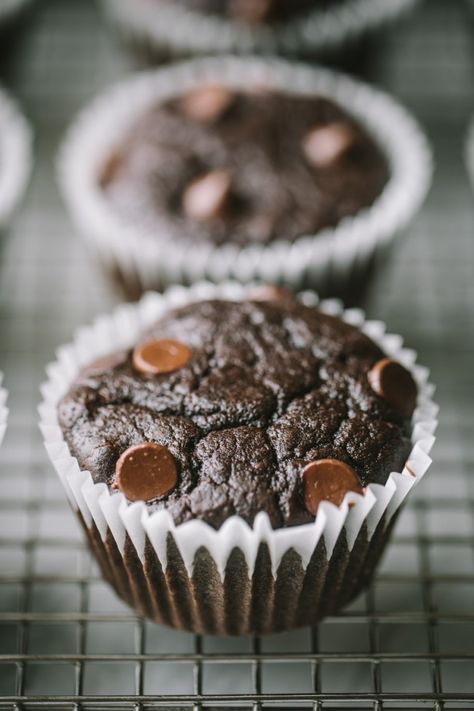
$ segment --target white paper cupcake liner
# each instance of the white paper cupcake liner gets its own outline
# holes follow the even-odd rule
[[[6,406],[7,396],[7,392],[2,386],[3,379],[3,375],[0,371],[0,445],[1,445],[5,434],[7,423],[8,414],[8,410]]]
[[[25,190],[32,169],[32,134],[27,122],[20,112],[15,103],[6,93],[0,90],[0,229],[6,225]]]
[[[341,74],[277,60],[249,59],[223,57],[195,60],[152,72],[145,72],[123,82],[101,96],[82,112],[66,137],[59,159],[59,172],[62,191],[74,221],[85,236],[108,272],[118,276],[129,292],[156,289],[175,283],[189,284],[204,279],[217,282],[230,278],[245,282],[259,280],[289,284],[292,288],[312,287],[323,293],[338,293],[366,269],[377,252],[385,247],[410,221],[422,203],[431,181],[432,167],[431,153],[426,139],[415,120],[389,96]],[[380,146],[387,158],[391,177],[381,194],[370,207],[342,220],[336,227],[298,238],[295,242],[276,241],[266,246],[252,245],[241,248],[231,243],[221,246],[180,244],[164,233],[146,232],[122,220],[100,189],[98,178],[107,156],[120,144],[133,122],[150,107],[186,92],[205,82],[220,82],[236,89],[262,85],[296,94],[320,95],[333,100],[354,116]]]
[[[108,16],[127,41],[146,51],[151,56],[175,56],[222,53],[254,54],[276,54],[298,56],[323,55],[354,41],[368,32],[379,28],[414,8],[420,0],[348,0],[324,9],[318,8],[306,14],[278,25],[250,28],[228,19],[194,11],[170,0],[102,0]]]
[[[131,347],[160,316],[170,309],[192,301],[208,298],[243,299],[248,289],[234,282],[220,284],[200,283],[190,288],[174,287],[162,294],[148,293],[138,304],[121,306],[112,315],[99,317],[93,324],[78,331],[72,343],[58,349],[56,361],[48,367],[48,381],[42,386],[43,401],[40,407],[40,425],[46,448],[73,508],[79,515],[106,575],[123,597],[154,619],[200,631],[232,633],[280,629],[314,621],[326,611],[339,607],[343,599],[372,573],[371,559],[379,556],[391,524],[409,492],[423,477],[431,461],[429,456],[437,423],[437,406],[432,402],[433,387],[428,381],[428,371],[415,363],[416,353],[402,347],[402,338],[386,333],[382,322],[365,321],[362,312],[354,309],[343,311],[340,303],[334,300],[321,302],[320,308],[358,327],[380,345],[386,353],[402,362],[413,374],[419,386],[418,405],[413,417],[412,449],[402,472],[391,472],[385,485],[369,484],[364,495],[348,493],[340,507],[325,502],[320,505],[314,523],[273,530],[266,512],[258,514],[252,527],[238,516],[232,516],[217,530],[197,519],[176,526],[166,509],[149,514],[144,502],[129,504],[121,493],[111,493],[105,484],[94,484],[89,472],[81,470],[77,461],[70,452],[57,421],[57,407],[83,366],[96,358],[118,349]],[[237,624],[231,615],[213,626],[200,615],[190,621],[185,619],[189,606],[200,607],[194,598],[203,592],[198,570],[204,566],[208,571],[204,578],[213,577],[213,595],[228,588],[229,579],[233,579],[236,550],[241,558],[236,577],[252,581],[252,596],[259,590],[252,606],[256,606],[271,586],[274,611],[272,620],[261,623],[250,617]],[[305,588],[326,590],[326,603],[311,604],[311,612],[294,608],[291,618],[276,622],[281,612],[275,602],[275,590],[285,587],[284,579],[289,573],[291,580],[301,578],[301,589]],[[181,581],[177,590],[160,593],[163,599],[168,592],[174,606],[181,586],[189,586],[192,599],[185,602],[179,621],[167,619],[163,611],[156,612],[152,603],[142,603],[123,589],[138,587],[139,595],[154,595],[156,568],[163,588],[177,576]],[[299,296],[305,304],[318,304],[314,292],[304,292]],[[337,599],[331,579],[346,580]],[[298,570],[284,573],[290,557]],[[224,599],[216,604],[216,609],[236,602]],[[137,585],[137,576],[147,579],[147,584]],[[266,562],[262,563],[262,545]]]

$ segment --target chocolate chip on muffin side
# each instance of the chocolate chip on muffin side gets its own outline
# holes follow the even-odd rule
[[[96,482],[104,482],[112,489],[120,489],[129,500],[144,500],[151,511],[165,507],[178,524],[196,517],[217,528],[234,513],[251,524],[258,512],[266,511],[274,527],[291,526],[312,521],[322,500],[339,505],[347,491],[362,493],[370,482],[384,483],[392,471],[401,471],[411,448],[411,416],[416,404],[416,386],[411,374],[356,328],[313,307],[305,306],[287,293],[273,288],[256,290],[255,298],[237,302],[214,300],[192,303],[165,314],[132,350],[117,353],[86,366],[59,405],[59,422],[72,454]]]

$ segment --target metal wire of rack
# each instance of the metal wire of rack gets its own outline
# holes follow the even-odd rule
[[[45,363],[75,327],[116,302],[73,234],[56,191],[52,158],[65,125],[85,100],[132,65],[102,24],[94,6],[81,0],[45,0],[11,56],[0,65],[3,80],[18,95],[37,130],[37,166],[28,198],[3,246],[0,268],[0,362],[10,393],[11,424],[1,453],[0,488],[0,709],[142,709],[304,708],[441,709],[474,708],[474,441],[471,434],[474,385],[472,358],[474,349],[472,268],[474,264],[473,201],[462,164],[463,138],[472,107],[471,29],[458,4],[431,0],[397,32],[387,38],[377,60],[378,81],[403,98],[426,123],[437,151],[437,180],[425,209],[376,281],[367,305],[370,315],[384,319],[418,351],[421,361],[431,366],[443,417],[433,470],[402,514],[386,557],[372,587],[339,616],[326,619],[317,628],[261,638],[227,639],[195,636],[144,622],[121,603],[100,577],[42,451],[35,411]]]

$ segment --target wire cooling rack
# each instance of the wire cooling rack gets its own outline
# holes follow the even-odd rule
[[[219,639],[178,632],[142,621],[118,600],[98,574],[44,454],[36,424],[38,386],[55,347],[69,338],[73,329],[116,301],[74,236],[56,191],[52,158],[66,123],[87,98],[131,67],[125,53],[108,34],[94,6],[84,0],[43,0],[32,22],[0,68],[2,79],[19,97],[37,129],[37,165],[30,192],[10,233],[3,241],[0,277],[0,362],[10,393],[11,424],[1,453],[0,484],[0,709],[64,709],[71,710],[185,708],[294,708],[474,709],[474,439],[472,435],[474,251],[473,201],[463,167],[463,138],[472,106],[472,26],[459,3],[430,0],[400,30],[386,38],[375,63],[379,81],[403,99],[426,123],[436,148],[438,168],[434,189],[423,212],[378,278],[367,305],[370,315],[386,320],[394,331],[404,333],[437,382],[442,419],[433,468],[401,516],[387,555],[372,587],[339,616],[326,620],[316,628],[256,639]]]

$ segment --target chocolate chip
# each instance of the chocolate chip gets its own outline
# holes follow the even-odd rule
[[[151,340],[138,344],[135,348],[133,352],[132,360],[134,368],[141,373],[153,375],[172,372],[181,368],[188,362],[192,355],[192,350],[185,344],[177,340],[169,339],[161,339],[159,340]]]
[[[355,136],[354,131],[350,125],[342,120],[331,124],[314,127],[305,137],[303,141],[303,150],[306,157],[310,164],[317,168],[328,168],[337,163],[354,144],[355,140]]]
[[[410,372],[399,363],[387,357],[380,360],[373,366],[368,375],[369,383],[374,391],[396,409],[399,413],[405,417],[411,417],[416,406],[417,396],[417,386]]]
[[[149,501],[163,496],[174,488],[177,482],[177,475],[176,464],[173,456],[167,448],[159,444],[150,441],[129,447],[117,460],[113,487],[119,489],[130,501]]]
[[[184,112],[188,117],[200,123],[207,124],[211,124],[217,122],[229,109],[234,102],[235,98],[235,93],[222,86],[214,85],[199,88],[191,92],[184,97],[181,102]]]
[[[322,459],[308,463],[303,472],[305,502],[307,508],[312,514],[316,514],[320,503],[327,500],[339,507],[342,502],[346,493],[351,491],[362,494],[364,490],[355,471],[348,464],[336,459]]]
[[[262,284],[251,289],[248,294],[248,299],[252,301],[280,301],[294,299],[293,294],[288,290],[282,287],[269,284]]]
[[[112,182],[122,164],[123,160],[123,156],[120,151],[116,150],[111,153],[108,157],[103,166],[99,178],[99,183],[101,187],[105,187],[111,182]]]
[[[229,201],[231,190],[232,178],[228,171],[224,170],[214,170],[197,179],[190,184],[185,191],[183,197],[183,205],[185,213],[191,218],[200,221],[207,221],[215,219],[222,215]]]
[[[105,372],[105,371],[112,370],[113,368],[126,362],[127,358],[127,351],[121,351],[113,353],[98,358],[84,366],[81,371],[81,375],[86,377]]]
[[[251,25],[256,25],[270,20],[274,7],[274,0],[233,0],[231,7],[232,16],[236,19]]]

